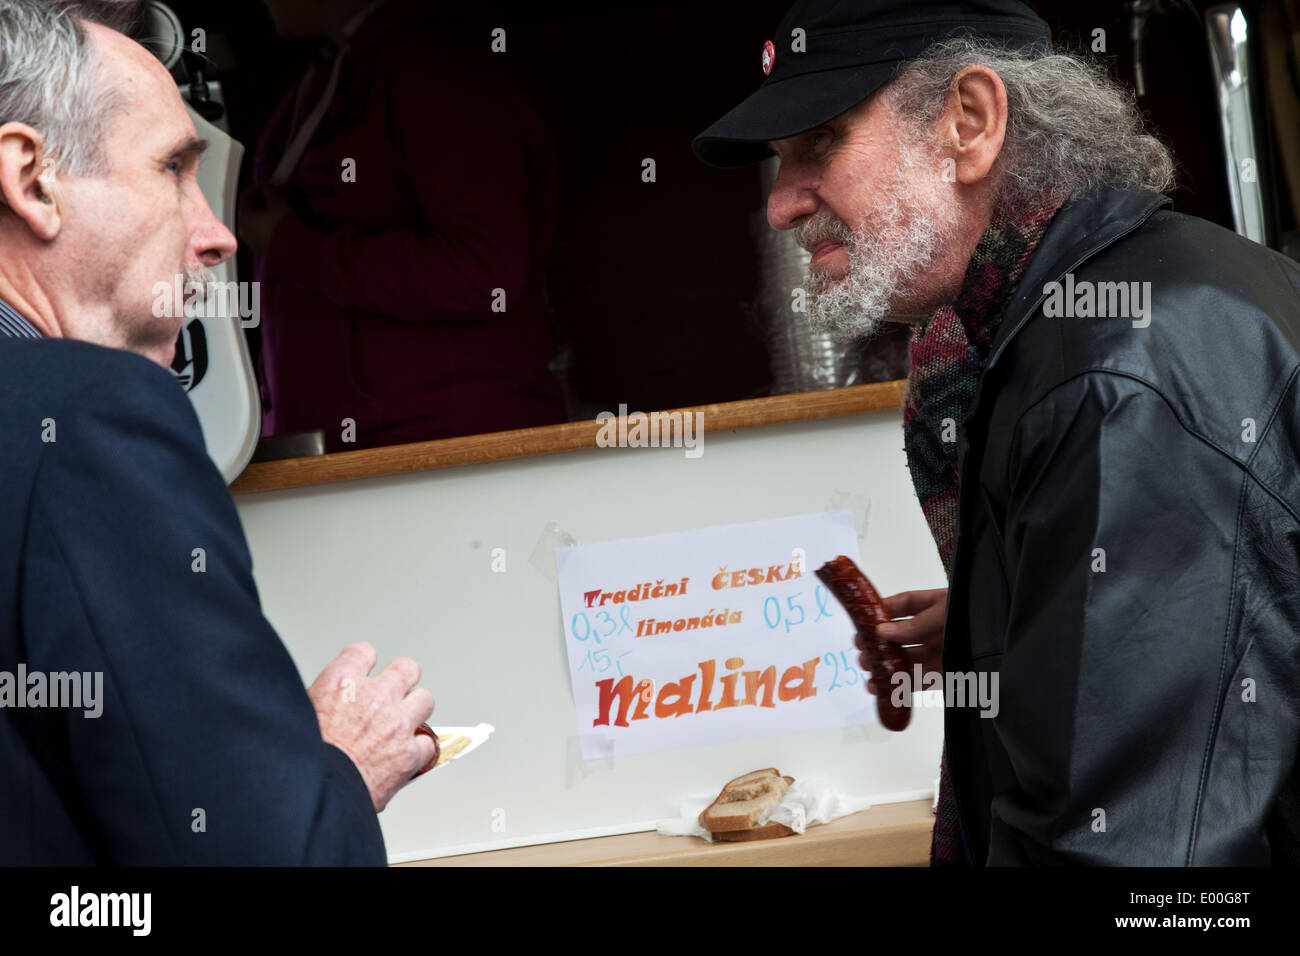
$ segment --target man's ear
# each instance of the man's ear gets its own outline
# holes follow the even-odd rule
[[[24,123],[12,122],[0,126],[0,199],[11,212],[26,224],[37,238],[48,241],[54,239],[60,231],[62,219],[59,188],[52,164],[45,155],[43,136]]]
[[[941,131],[955,161],[957,182],[967,185],[977,184],[989,176],[1004,143],[1008,109],[1005,87],[996,72],[986,66],[977,65],[963,68],[954,78],[943,119]]]

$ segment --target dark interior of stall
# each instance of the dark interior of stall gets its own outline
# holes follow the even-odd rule
[[[530,1],[475,5],[477,13],[507,28],[512,75],[549,126],[559,150],[559,218],[555,245],[546,267],[549,323],[558,345],[553,370],[565,380],[571,419],[589,418],[597,409],[659,409],[759,397],[775,391],[763,322],[754,306],[757,275],[752,228],[765,203],[756,167],[721,171],[698,162],[690,147],[692,137],[750,93],[762,79],[758,56],[789,0],[693,0],[679,3],[626,0],[617,4],[543,4]],[[1188,1],[1143,4],[1144,111],[1180,162],[1174,208],[1232,228],[1223,141],[1208,50],[1199,10]],[[172,5],[187,27],[202,25],[208,33],[208,56],[223,87],[233,136],[253,144],[270,111],[298,75],[314,46],[279,39],[260,0],[176,0]],[[1036,3],[1060,42],[1098,57],[1131,86],[1134,78],[1133,5],[1109,0]],[[1274,236],[1295,235],[1294,207],[1275,149],[1259,165],[1269,189],[1269,220]],[[899,329],[873,342],[875,378],[899,378],[905,373],[905,333]],[[1261,105],[1260,124],[1270,138],[1280,135],[1275,117]],[[655,183],[643,182],[642,161],[655,159]],[[241,258],[240,275],[250,275],[249,264]]]

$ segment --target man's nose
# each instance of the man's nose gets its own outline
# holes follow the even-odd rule
[[[818,203],[812,181],[798,171],[798,167],[781,162],[767,202],[767,219],[772,229],[785,230],[793,228],[803,219],[816,211]]]
[[[221,264],[229,259],[236,253],[238,246],[236,237],[213,212],[205,198],[201,197],[199,220],[192,234],[192,241],[195,254],[204,266],[211,268]]]

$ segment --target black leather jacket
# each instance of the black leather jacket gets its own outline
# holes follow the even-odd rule
[[[945,719],[947,758],[969,864],[1126,864],[1149,865],[1300,864],[1300,265],[1208,222],[1167,211],[1164,196],[1105,190],[1060,210],[1035,252],[998,329],[977,393],[960,432],[960,516],[945,635],[944,671],[997,673],[997,716],[949,704]],[[1149,325],[1132,318],[1048,317],[1044,290],[1070,273],[1077,295],[1084,282],[1150,282]]]

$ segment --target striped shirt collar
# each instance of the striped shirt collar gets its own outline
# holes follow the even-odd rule
[[[36,339],[43,338],[42,334],[24,317],[5,302],[0,299],[0,336],[15,338],[23,338]]]

